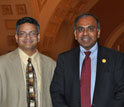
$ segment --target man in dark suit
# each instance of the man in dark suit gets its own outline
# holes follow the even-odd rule
[[[67,52],[60,54],[58,58],[57,64],[52,82],[50,88],[53,106],[54,107],[124,107],[124,59],[123,54],[114,50],[103,47],[98,44],[97,40],[100,36],[100,25],[99,21],[95,15],[89,14],[86,13],[79,16],[75,19],[74,24],[74,32],[75,38],[78,42],[80,46]],[[87,68],[90,69],[90,76],[85,75],[85,79],[89,78],[88,82],[90,79],[90,89],[86,88],[82,90],[81,86],[83,85],[81,81],[82,79],[82,64],[84,61],[86,55],[83,53],[89,51],[90,51],[90,55],[89,57],[91,66]],[[88,95],[90,95],[88,98],[90,102],[88,106],[83,104],[87,102],[87,99],[86,99]],[[87,86],[89,83],[83,79],[83,83]],[[82,98],[82,93],[80,92],[85,91],[83,95],[87,93],[85,97]],[[91,90],[89,91],[86,90]]]

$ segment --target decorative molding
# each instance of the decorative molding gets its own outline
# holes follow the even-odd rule
[[[9,20],[5,20],[5,25],[8,30],[13,30],[14,29],[15,31],[16,27],[16,21],[18,20],[11,20],[7,19]]]
[[[42,9],[45,5],[47,1],[48,0],[37,0],[39,8],[39,11],[43,10]]]
[[[2,13],[2,15],[12,15],[13,14],[11,5],[1,5]]]
[[[111,48],[115,42],[119,37],[123,32],[124,34],[124,23],[122,23],[116,27],[112,32],[111,34],[106,37],[108,37],[107,40],[106,40],[104,45],[107,47]]]
[[[17,14],[20,15],[26,15],[27,13],[26,4],[17,4],[16,6]]]

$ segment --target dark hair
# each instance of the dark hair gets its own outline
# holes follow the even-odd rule
[[[79,19],[82,18],[86,17],[91,16],[96,20],[97,24],[97,28],[99,31],[100,27],[100,23],[98,19],[95,15],[89,13],[85,13],[81,14],[79,17],[78,15],[74,21],[74,30],[76,30],[76,25]]]
[[[36,25],[37,30],[38,34],[40,30],[40,25],[38,23],[34,18],[28,17],[24,17],[20,19],[16,22],[16,33],[20,32],[19,31],[19,26],[25,23],[30,23]]]

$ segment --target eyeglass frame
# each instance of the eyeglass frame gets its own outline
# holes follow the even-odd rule
[[[21,31],[16,34],[20,37],[26,38],[24,37],[27,37],[29,35],[31,37],[35,37],[40,33],[33,31],[31,31],[27,33],[25,31]]]
[[[76,30],[81,33],[82,32],[83,32],[87,29],[88,32],[93,32],[97,30],[98,32],[98,30],[95,26],[91,25],[85,27],[84,26],[80,26],[76,27]]]

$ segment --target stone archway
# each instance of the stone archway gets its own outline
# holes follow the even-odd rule
[[[112,48],[117,39],[121,36],[122,33],[124,33],[124,23],[122,23],[116,27],[110,35],[108,35],[108,39],[106,41],[104,45],[107,47]],[[118,42],[118,44],[119,44],[119,43]]]
[[[75,18],[77,16],[82,13],[87,12],[100,0],[83,0],[85,1],[79,0],[61,0],[55,8],[52,14],[53,15],[49,15],[49,19],[47,19],[47,23],[45,24],[44,24],[45,22],[42,24],[46,26],[42,29],[44,29],[44,32],[42,32],[43,34],[41,36],[43,35],[42,40],[39,45],[39,47],[40,47],[43,46],[41,47],[43,48],[39,48],[41,52],[45,54],[50,56],[55,59],[57,58],[58,54],[62,52],[72,48],[72,44],[74,39],[73,36],[73,21]],[[42,18],[42,13],[41,16]],[[66,26],[66,30],[65,28]]]

